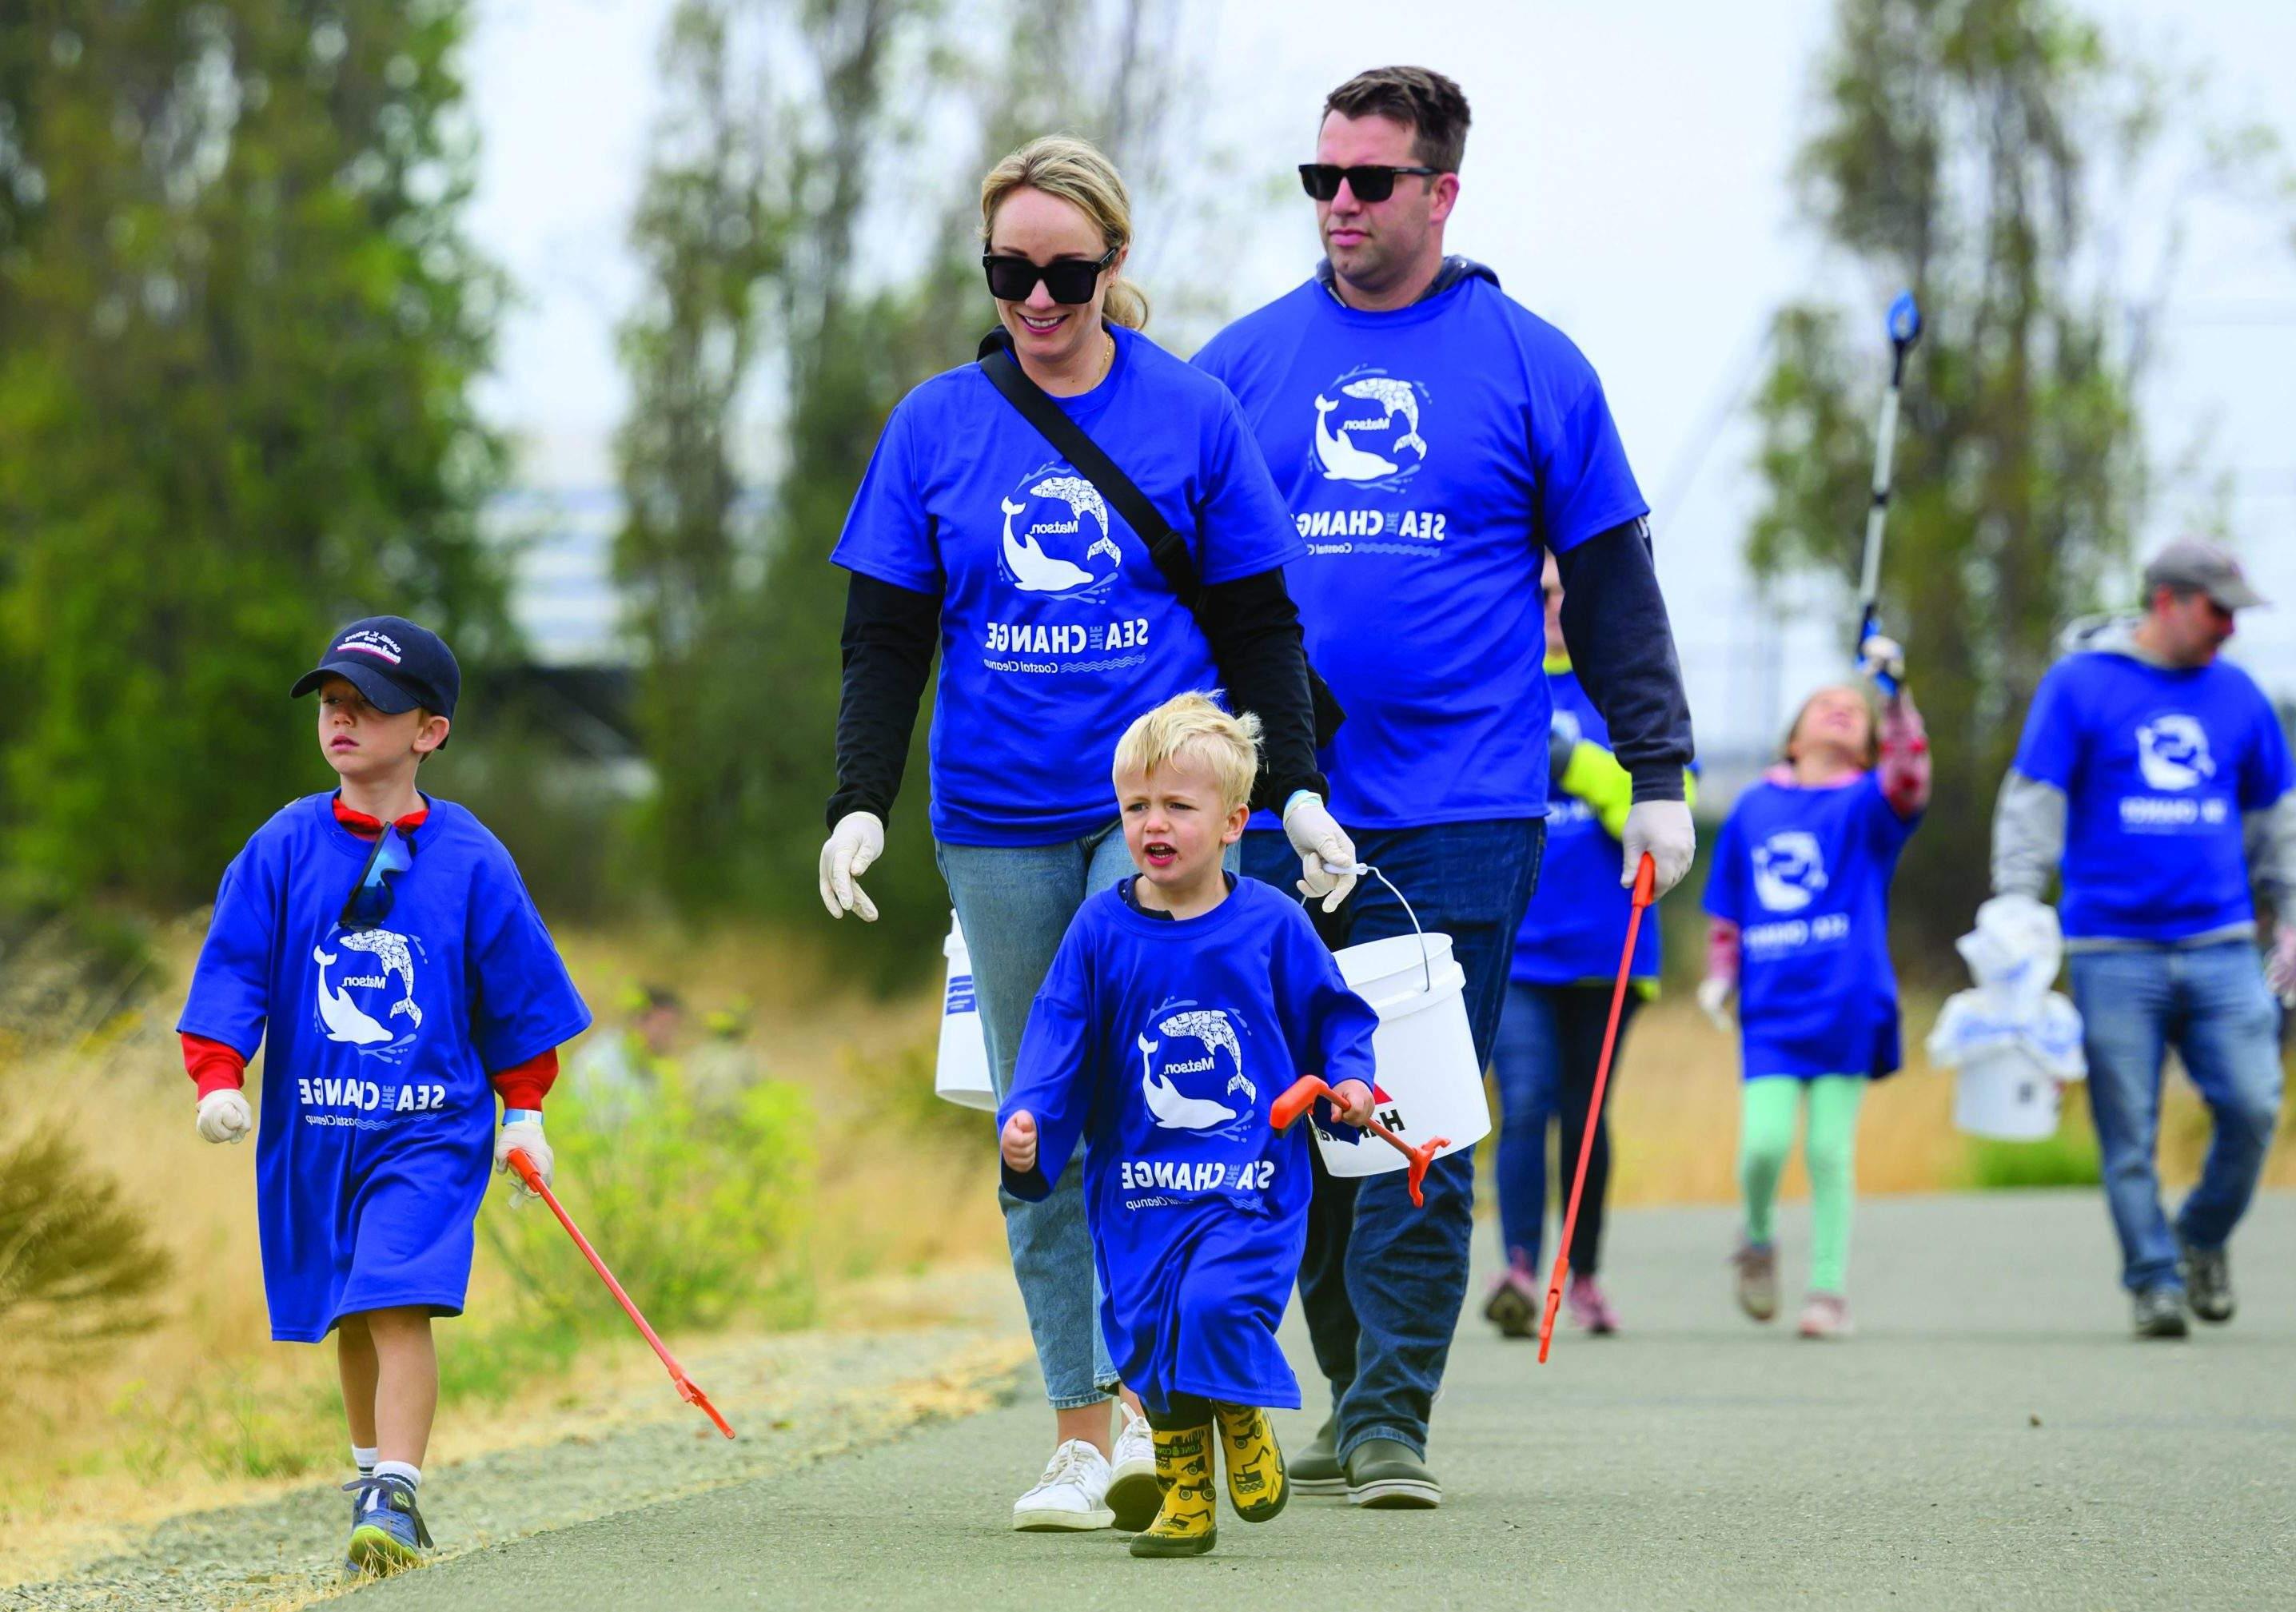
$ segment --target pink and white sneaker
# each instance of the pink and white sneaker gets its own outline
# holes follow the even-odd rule
[[[1828,1292],[1813,1292],[1808,1295],[1799,1322],[1799,1333],[1801,1338],[1811,1339],[1848,1338],[1855,1334],[1845,1296]]]
[[[1565,1293],[1565,1301],[1570,1319],[1575,1325],[1595,1335],[1610,1335],[1619,1330],[1617,1316],[1592,1275],[1573,1273]]]

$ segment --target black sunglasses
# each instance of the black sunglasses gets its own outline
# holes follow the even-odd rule
[[[348,933],[378,929],[390,915],[395,901],[390,880],[410,870],[414,855],[413,836],[394,824],[386,825],[366,863],[358,881],[347,898],[338,920],[338,927]]]
[[[1111,265],[1122,247],[1112,247],[1096,261],[1064,258],[1041,266],[1025,257],[984,253],[981,261],[992,296],[1003,301],[1025,301],[1041,279],[1053,300],[1062,305],[1083,305],[1091,300],[1099,275]]]
[[[1344,168],[1330,164],[1303,163],[1298,166],[1303,187],[1310,197],[1322,202],[1334,200],[1342,181],[1346,182],[1357,200],[1374,204],[1390,198],[1398,175],[1433,176],[1444,170],[1423,166],[1360,165]]]

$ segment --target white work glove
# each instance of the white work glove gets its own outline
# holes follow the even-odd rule
[[[509,1155],[514,1149],[526,1152],[545,1187],[553,1184],[554,1155],[545,1136],[540,1112],[529,1109],[505,1109],[503,1123],[498,1129],[495,1152],[496,1172],[512,1176],[511,1206],[520,1207],[538,1199],[538,1195],[528,1188],[523,1178],[510,1168]]]
[[[1324,912],[1333,912],[1357,883],[1356,847],[1317,796],[1304,790],[1296,793],[1283,813],[1283,826],[1291,844],[1301,858],[1303,875],[1296,886],[1309,899],[1320,899]],[[1333,873],[1332,867],[1347,871]]]
[[[240,1089],[224,1088],[211,1092],[198,1101],[196,1123],[200,1135],[211,1143],[242,1142],[252,1131],[254,1122],[250,1106]]]
[[[1726,1034],[1734,1033],[1736,1027],[1732,1005],[1736,994],[1736,985],[1734,980],[1719,975],[1710,975],[1702,979],[1696,990],[1696,1001],[1701,1009],[1716,1027]]]
[[[1647,800],[1632,804],[1623,828],[1624,859],[1621,886],[1629,888],[1634,885],[1641,857],[1646,852],[1652,855],[1655,870],[1654,897],[1665,896],[1690,869],[1695,848],[1694,827],[1689,807],[1680,800]]]
[[[1904,649],[1897,641],[1882,634],[1874,634],[1866,639],[1859,647],[1858,671],[1886,690],[1892,691],[1904,682],[1906,668]]]
[[[853,811],[840,820],[822,849],[819,860],[819,894],[832,918],[840,918],[846,911],[857,913],[864,921],[874,922],[879,915],[873,903],[857,883],[859,878],[884,851],[884,825],[874,814]]]
[[[2284,920],[2276,921],[2274,942],[2266,962],[2265,976],[2268,987],[2285,1007],[2296,1010],[2296,924]]]

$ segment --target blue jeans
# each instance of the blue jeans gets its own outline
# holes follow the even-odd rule
[[[1435,1161],[1424,1179],[1424,1208],[1412,1206],[1402,1171],[1343,1180],[1317,1170],[1300,1282],[1302,1310],[1319,1367],[1331,1387],[1341,1460],[1368,1439],[1393,1439],[1424,1456],[1429,1418],[1466,1290],[1472,1218],[1473,1159],[1470,1150]],[[1516,937],[1536,881],[1544,839],[1544,821],[1525,819],[1367,831],[1355,837],[1360,860],[1376,865],[1411,902],[1425,929],[1448,933],[1465,976],[1467,1011],[1479,1060],[1489,1061]],[[1357,943],[1413,932],[1410,919],[1384,887],[1366,879],[1349,900],[1349,941]],[[1280,832],[1264,830],[1245,835],[1244,871],[1289,890],[1299,875],[1299,861]]]
[[[993,1085],[1000,1101],[1009,1088],[1028,1012],[1070,921],[1086,896],[1135,871],[1119,826],[1113,820],[1107,829],[1080,840],[1042,847],[986,847],[937,844],[935,855],[969,947]],[[1073,1409],[1100,1402],[1118,1381],[1099,1322],[1098,1278],[1083,1203],[1080,1151],[1043,1202],[1023,1202],[999,1189],[1010,1251],[1048,1397],[1055,1409]]]
[[[1496,1174],[1503,1252],[1512,1264],[1536,1272],[1540,1265],[1546,1195],[1546,1135],[1550,1119],[1560,1124],[1558,1197],[1566,1202],[1586,1127],[1614,987],[1600,984],[1538,985],[1510,982],[1490,1062],[1501,1108]],[[1606,1119],[1598,1119],[1569,1263],[1573,1273],[1592,1276],[1597,1269],[1611,1162]],[[1641,996],[1630,988],[1622,1005],[1612,1076]]]
[[[2177,1239],[2207,1250],[2223,1247],[2251,1200],[2274,1134],[2282,1090],[2278,1009],[2263,980],[2259,958],[2252,944],[2236,941],[2195,947],[2146,946],[2076,953],[2070,959],[2074,997],[2084,1021],[2090,1101],[2102,1155],[2103,1183],[2123,1256],[2123,1284],[2132,1291],[2180,1287]],[[2171,1226],[2161,1207],[2156,1158],[2163,1057],[2172,1044],[2212,1113],[2215,1130],[2201,1176]]]

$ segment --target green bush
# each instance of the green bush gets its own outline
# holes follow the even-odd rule
[[[570,1092],[553,1097],[549,1122],[556,1194],[657,1330],[715,1327],[741,1316],[781,1327],[811,1321],[813,1293],[806,1242],[815,1159],[812,1109],[803,1092],[788,1083],[766,1080],[705,1114],[697,1112],[674,1066],[652,1092],[632,1103],[590,1110]],[[591,1333],[627,1329],[628,1322],[545,1207],[512,1207],[498,1191],[481,1217],[487,1237],[513,1274],[524,1321]]]
[[[1966,1166],[1969,1185],[1983,1191],[2096,1185],[2102,1181],[2101,1159],[2087,1109],[2084,1087],[2067,1087],[2057,1131],[2052,1137],[2031,1142],[2014,1142],[1968,1138]]]

